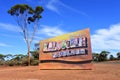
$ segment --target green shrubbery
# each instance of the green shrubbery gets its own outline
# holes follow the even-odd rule
[[[20,54],[14,55],[8,54],[6,55],[0,54],[0,65],[4,65],[13,66],[27,66],[28,64],[28,56],[26,55]],[[39,63],[39,55],[38,51],[31,51],[31,60],[30,58],[31,65],[38,65]]]
[[[26,55],[20,54],[14,55],[8,54],[6,55],[0,54],[0,65],[15,66],[27,66],[28,64],[28,56]],[[94,61],[98,62],[112,60],[110,61],[115,60],[120,60],[120,52],[117,53],[117,57],[116,58],[112,55],[111,54],[109,58],[107,57],[109,53],[110,55],[110,52],[106,51],[101,51],[101,53],[95,53],[91,54],[93,55],[93,61]],[[34,65],[38,65],[39,63],[39,55],[38,51],[31,51],[31,57],[30,61],[31,63],[29,64]]]

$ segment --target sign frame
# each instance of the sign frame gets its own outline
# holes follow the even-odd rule
[[[90,31],[88,27],[87,29],[81,30],[74,32],[70,33],[55,37],[44,40],[41,40],[40,43],[39,60],[40,60],[39,66],[39,69],[92,69],[92,56],[90,36]],[[67,45],[67,41],[70,46],[68,47]],[[75,42],[77,42],[80,44],[75,44]],[[57,46],[57,44],[60,48],[60,50]],[[70,44],[69,42],[70,40]]]

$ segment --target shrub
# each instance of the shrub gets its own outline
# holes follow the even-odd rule
[[[5,63],[10,66],[14,66],[15,64],[13,60],[10,60]]]
[[[31,63],[31,65],[38,65],[39,64],[39,60],[35,59],[37,60],[32,60]]]

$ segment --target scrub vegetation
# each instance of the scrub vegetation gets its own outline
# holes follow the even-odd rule
[[[10,54],[4,55],[5,54],[0,54],[0,65],[13,66],[27,66],[28,64],[28,62],[27,55],[20,54],[14,55]],[[101,53],[92,53],[93,59],[93,61],[98,62],[109,61],[120,60],[120,53],[119,51],[116,55],[118,56],[116,57],[115,58],[112,54],[111,55],[109,51],[101,51]],[[31,64],[29,65],[38,65],[39,63],[39,51],[37,50],[33,50],[35,51],[30,51],[30,56],[31,54],[30,58]],[[108,59],[108,55],[110,55],[109,57]]]
[[[28,56],[26,55],[20,54],[14,55],[10,54],[4,55],[5,54],[0,54],[0,65],[7,66],[27,66],[29,64],[28,61]],[[31,61],[30,65],[38,65],[39,61],[39,54],[37,50],[33,51],[30,51],[31,56],[30,57],[30,63]]]

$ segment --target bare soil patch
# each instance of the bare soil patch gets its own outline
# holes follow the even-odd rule
[[[113,61],[111,62],[107,62],[97,63],[93,63],[93,69],[91,70],[39,70],[39,67],[38,66],[22,67],[0,67],[0,80],[119,80],[120,78],[120,61]]]

